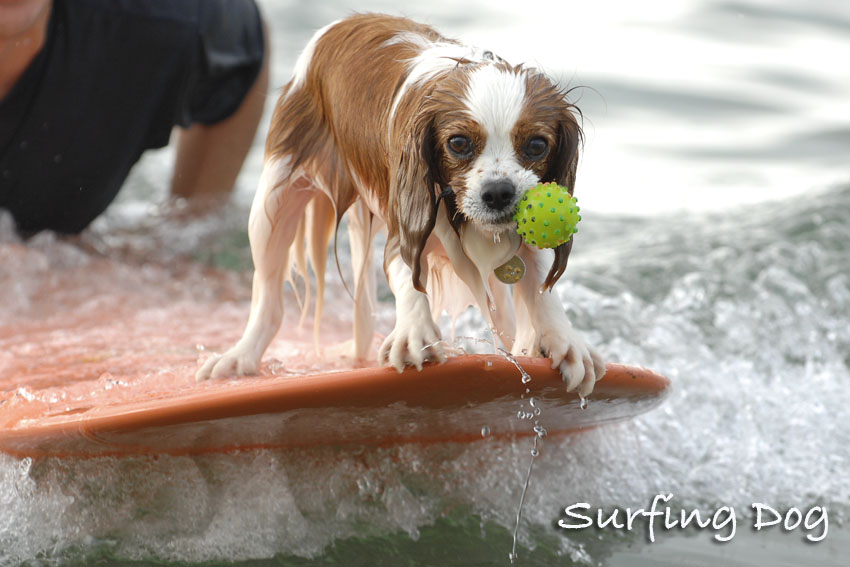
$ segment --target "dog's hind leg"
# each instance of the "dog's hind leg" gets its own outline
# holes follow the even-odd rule
[[[352,357],[358,361],[368,360],[375,333],[375,324],[374,315],[377,303],[375,272],[373,265],[373,248],[372,244],[377,233],[383,226],[383,222],[372,214],[361,199],[350,210],[348,216],[348,226],[354,284],[354,316]]]
[[[324,306],[325,278],[329,244],[334,235],[336,213],[332,202],[323,194],[317,194],[308,205],[305,219],[307,228],[304,242],[296,242],[294,247],[303,248],[305,244],[310,263],[316,278],[316,290],[313,329],[314,350],[320,354],[321,334],[321,319]],[[306,313],[308,307],[305,303],[304,312]],[[305,283],[309,288],[309,280]]]
[[[301,170],[292,171],[289,156],[274,156],[266,159],[258,190],[252,205],[249,223],[249,233],[254,268],[252,302],[248,324],[238,343],[223,355],[207,360],[195,375],[197,380],[235,375],[256,374],[260,359],[279,328],[283,318],[283,283],[289,268],[290,247],[296,235],[297,227],[306,206],[316,193],[316,189],[311,179],[301,174]]]

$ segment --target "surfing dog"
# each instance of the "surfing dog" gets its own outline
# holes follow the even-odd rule
[[[581,135],[576,109],[557,86],[535,68],[512,65],[490,51],[479,50],[444,37],[429,27],[404,18],[365,14],[335,22],[318,31],[308,43],[276,105],[266,143],[264,167],[250,213],[249,230],[254,269],[251,312],[242,338],[226,354],[208,359],[197,373],[198,380],[256,373],[260,359],[279,328],[283,314],[282,286],[294,268],[305,276],[310,263],[317,280],[316,323],[321,315],[326,260],[331,239],[346,212],[352,257],[354,309],[353,357],[366,360],[374,335],[375,286],[372,242],[378,232],[386,229],[383,268],[396,302],[396,324],[379,349],[379,360],[401,371],[409,364],[421,370],[424,360],[443,361],[447,358],[436,321],[445,309],[454,314],[475,303],[498,339],[511,353],[548,356],[570,389],[586,397],[606,370],[602,359],[571,326],[564,308],[551,289],[565,271],[573,240],[547,251],[524,244],[514,229],[513,212],[524,191],[543,180],[574,188]],[[525,275],[511,286],[498,280],[494,271],[509,261],[524,265]]]

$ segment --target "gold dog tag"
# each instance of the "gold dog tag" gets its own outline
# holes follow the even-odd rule
[[[495,269],[494,272],[495,276],[502,282],[508,284],[514,284],[521,280],[525,273],[526,267],[524,261],[519,257],[515,255],[509,261]]]

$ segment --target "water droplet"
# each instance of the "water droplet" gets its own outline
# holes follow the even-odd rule
[[[544,427],[539,425],[535,425],[534,430],[536,434],[537,434],[539,438],[542,438],[546,436],[548,432],[547,431]]]
[[[523,384],[526,384],[531,381],[531,377],[527,372],[523,371],[521,380]]]
[[[586,410],[588,406],[588,402],[587,398],[583,397],[580,397],[580,409],[585,410]]]
[[[539,456],[539,451],[536,447],[531,449],[531,456],[537,458],[535,457]]]
[[[481,428],[481,435],[482,437],[486,437],[490,435],[490,428],[486,425]]]
[[[536,407],[535,397],[531,397],[529,401],[529,402],[532,407]]]

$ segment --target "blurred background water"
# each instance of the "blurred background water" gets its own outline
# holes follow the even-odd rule
[[[446,34],[492,49],[509,60],[540,66],[573,91],[584,116],[586,139],[576,192],[585,215],[566,276],[557,289],[577,326],[612,361],[639,364],[671,377],[676,388],[662,409],[629,422],[565,439],[545,439],[532,477],[520,531],[519,565],[845,565],[850,543],[846,522],[850,508],[850,265],[850,4],[825,0],[498,3],[494,2],[312,2],[261,0],[274,42],[272,85],[284,85],[297,55],[314,30],[355,10],[399,13],[433,24]],[[0,564],[506,565],[530,444],[484,440],[477,444],[354,450],[328,449],[177,458],[31,462],[0,455]],[[166,196],[172,153],[152,152],[138,165],[119,199],[79,242],[66,243],[44,234],[23,248],[6,220],[0,219],[0,282],[6,292],[0,315],[6,341],[16,320],[46,317],[41,285],[98,257],[112,267],[75,285],[107,296],[135,272],[155,286],[162,274],[198,287],[197,273],[211,265],[230,272],[231,303],[248,314],[246,214],[261,168],[263,139],[259,136],[231,208],[223,216],[180,225],[165,220],[158,205]],[[647,507],[655,495],[670,493],[674,510],[734,506],[739,514],[738,535],[729,545],[712,542],[713,531],[660,533],[651,545],[642,530],[558,530],[564,507],[582,501],[601,508]],[[829,536],[819,544],[805,543],[805,532],[751,531],[750,504],[763,501],[780,510],[824,505],[829,511]],[[460,334],[485,336],[472,313],[463,320]],[[341,289],[333,269],[328,284]]]

